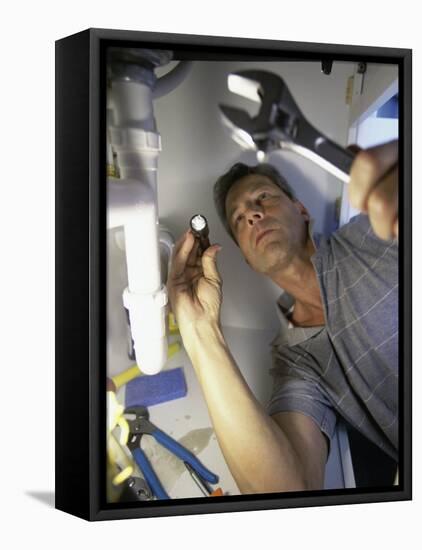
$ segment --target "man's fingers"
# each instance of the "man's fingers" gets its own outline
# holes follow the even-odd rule
[[[198,248],[199,250],[199,243],[198,239],[194,238],[194,243],[189,255],[188,259],[187,264],[190,267],[200,267],[201,265],[199,259]]]
[[[352,206],[363,212],[368,212],[368,207],[367,202],[372,189],[376,186],[380,179],[397,163],[398,155],[397,141],[393,141],[388,143],[365,150],[359,152],[356,157],[351,167],[349,189],[349,196]]]
[[[173,257],[175,257],[178,253],[180,250],[187,237],[188,233],[190,233],[190,230],[186,230],[176,242],[173,249]]]
[[[395,225],[397,221],[398,209],[398,187],[397,183],[398,177],[398,167],[393,168],[371,192],[367,201],[367,209],[372,228],[377,235],[383,239],[389,239],[396,236]]]
[[[359,153],[362,149],[356,144],[352,144],[348,146],[347,145],[347,149],[353,153],[355,154]]]
[[[205,278],[220,285],[221,279],[220,274],[219,274],[216,262],[216,257],[218,253],[221,249],[221,246],[217,244],[211,246],[206,250],[202,256],[202,263],[203,271]]]
[[[179,277],[184,273],[186,266],[187,261],[194,245],[194,238],[191,232],[186,232],[177,243],[174,249],[172,261],[171,277]]]

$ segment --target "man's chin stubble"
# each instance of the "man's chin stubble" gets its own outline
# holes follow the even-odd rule
[[[258,271],[269,276],[276,274],[286,269],[291,262],[292,254],[289,254],[288,251],[283,250],[278,243],[269,243],[265,249],[265,257],[262,257],[258,264]]]

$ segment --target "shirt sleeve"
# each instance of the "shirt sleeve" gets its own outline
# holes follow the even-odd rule
[[[329,401],[313,375],[307,376],[305,371],[302,369],[295,371],[294,367],[290,366],[288,362],[283,360],[279,350],[275,357],[273,354],[273,368],[270,370],[273,377],[273,390],[267,408],[268,414],[271,416],[280,412],[300,412],[312,418],[331,442],[333,436],[336,424],[336,414]]]

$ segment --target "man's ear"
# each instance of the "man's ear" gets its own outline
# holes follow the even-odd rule
[[[304,217],[305,221],[310,221],[311,217],[306,207],[300,201],[296,199],[294,202],[294,204],[298,210],[300,214]]]

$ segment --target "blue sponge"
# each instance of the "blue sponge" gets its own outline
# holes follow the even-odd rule
[[[130,381],[126,386],[126,390],[125,401],[126,407],[142,406],[146,407],[184,397],[187,393],[187,386],[182,367],[163,371],[155,375],[143,375]]]

